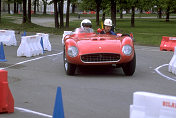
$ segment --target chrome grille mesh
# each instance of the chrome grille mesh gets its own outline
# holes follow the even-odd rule
[[[120,55],[119,54],[109,53],[93,53],[95,54],[90,54],[82,55],[81,58],[82,62],[86,63],[90,63],[90,62],[94,63],[103,62],[118,62],[120,59]]]

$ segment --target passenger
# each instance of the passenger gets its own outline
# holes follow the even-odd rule
[[[110,19],[105,19],[104,24],[104,30],[101,31],[100,34],[104,34],[117,35],[112,31],[111,27],[112,29],[112,20]]]
[[[81,33],[91,33],[95,31],[91,28],[92,26],[92,24],[90,20],[86,19],[84,19],[81,23],[81,27],[79,28]]]

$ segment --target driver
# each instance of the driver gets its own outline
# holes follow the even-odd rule
[[[80,30],[80,32],[89,33],[94,32],[92,28],[91,29],[92,25],[92,24],[90,20],[88,19],[84,19],[81,23],[81,27],[79,28]]]
[[[110,19],[105,19],[104,24],[104,30],[101,31],[100,34],[104,34],[117,35],[111,30],[112,26],[112,20]]]

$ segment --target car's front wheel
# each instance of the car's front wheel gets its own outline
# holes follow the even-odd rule
[[[136,66],[136,55],[134,52],[134,57],[133,58],[130,62],[123,64],[122,68],[124,73],[126,74],[124,75],[131,76],[134,74]]]
[[[75,64],[72,64],[68,62],[66,57],[65,50],[64,48],[63,58],[64,60],[64,67],[67,75],[74,75],[75,74],[76,66]]]

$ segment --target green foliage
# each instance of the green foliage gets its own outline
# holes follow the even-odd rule
[[[94,0],[82,0],[79,6],[80,9],[84,11],[85,10],[92,10],[96,9],[96,4]]]
[[[176,7],[176,0],[153,0],[152,3],[154,7],[154,5],[158,7],[156,8],[162,8],[165,12],[168,6],[169,7],[171,8],[170,11],[171,12],[175,11]]]
[[[22,0],[17,0],[15,1],[19,4],[22,4]]]
[[[106,1],[108,0],[103,0],[101,6],[101,8],[104,10],[102,11],[106,13],[104,14],[110,15],[111,13],[111,7],[109,6],[111,6],[110,2]]]
[[[78,0],[71,0],[70,2],[73,4],[78,4]]]
[[[5,3],[9,4],[14,2],[14,0],[5,0]]]

